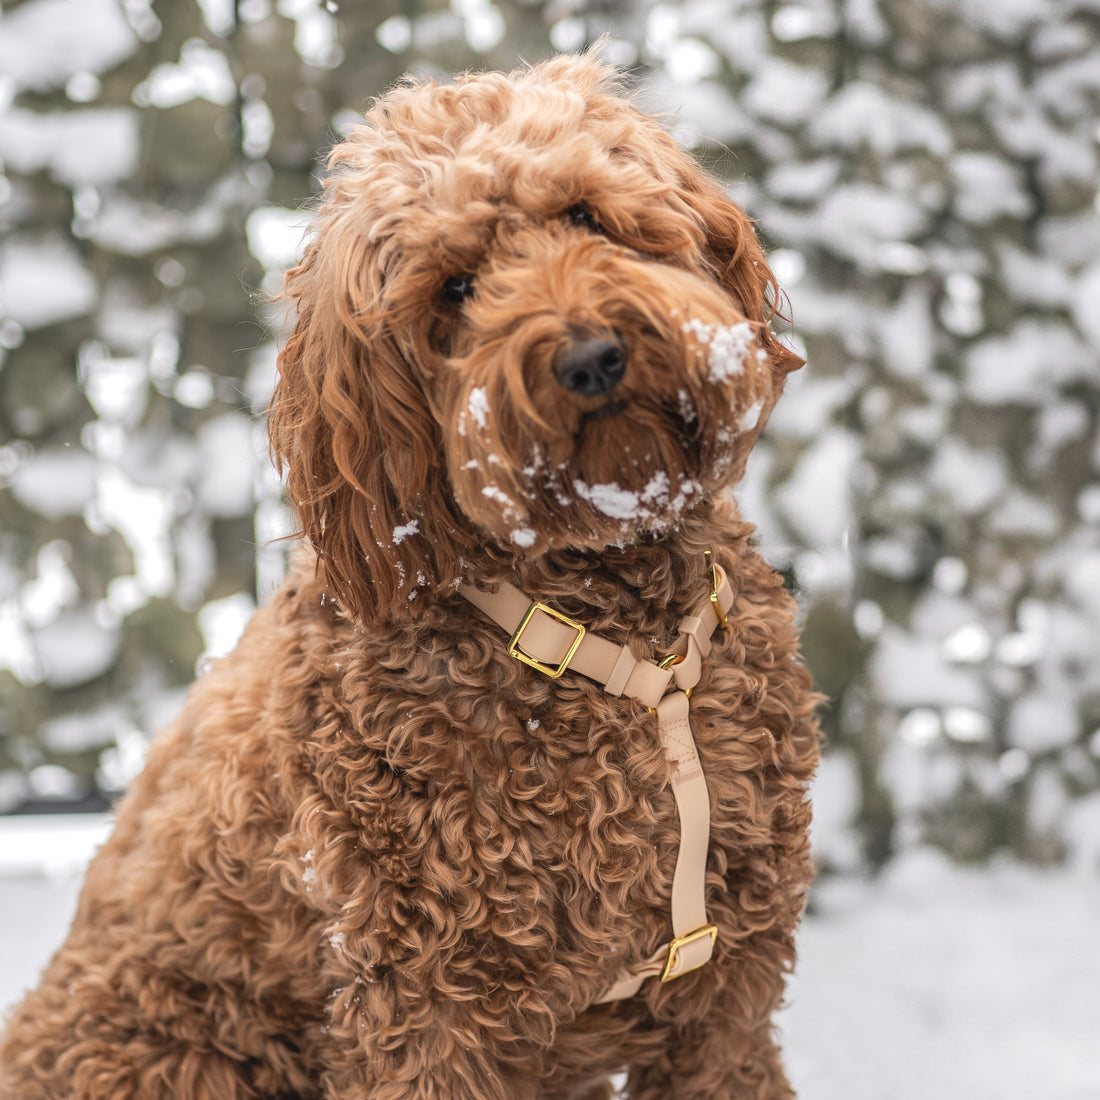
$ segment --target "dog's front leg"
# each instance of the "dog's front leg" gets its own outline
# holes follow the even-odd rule
[[[535,1100],[539,1049],[524,1035],[515,1018],[510,1022],[496,1018],[492,995],[468,1000],[452,999],[438,989],[419,990],[392,973],[376,982],[357,982],[335,992],[330,1001],[329,1046],[323,1093],[325,1100]]]
[[[725,1020],[699,1021],[671,1028],[666,1054],[659,1062],[634,1069],[629,1076],[628,1097],[632,1100],[793,1100],[795,1095],[786,1077],[770,1022],[765,1022],[752,1031],[731,1029]]]
[[[711,997],[691,987],[691,975],[672,983],[669,996],[653,1005],[654,1022],[662,1037],[659,1053],[634,1060],[629,1077],[629,1100],[793,1100],[795,1095],[785,1073],[771,1018],[781,1003],[793,947],[790,931],[771,927],[742,938],[735,953],[719,955],[711,964],[725,970],[721,985]],[[700,982],[707,982],[706,970],[700,972]]]

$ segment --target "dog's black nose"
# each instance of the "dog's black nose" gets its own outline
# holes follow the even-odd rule
[[[578,339],[561,351],[554,364],[555,373],[561,385],[567,390],[582,396],[594,396],[608,392],[616,386],[623,376],[627,361],[626,343],[602,337]]]

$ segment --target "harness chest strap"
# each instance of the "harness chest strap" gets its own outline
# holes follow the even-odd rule
[[[689,693],[699,679],[714,630],[723,625],[734,598],[728,579],[719,567],[712,566],[710,592],[680,624],[680,634],[669,657],[659,663],[634,657],[629,649],[587,632],[583,625],[526,596],[513,586],[502,582],[494,592],[463,584],[460,594],[511,635],[508,650],[513,657],[555,679],[569,669],[599,682],[610,695],[634,697],[656,714],[659,739],[673,766],[671,783],[679,817],[681,836],[672,885],[671,918],[674,938],[637,966],[626,969],[595,1003],[604,1003],[633,996],[646,978],[659,975],[664,982],[704,965],[711,957],[718,930],[707,922],[705,903],[705,872],[709,841],[710,814],[709,795],[689,721]]]

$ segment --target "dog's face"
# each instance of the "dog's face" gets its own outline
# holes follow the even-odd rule
[[[463,547],[486,539],[519,555],[627,544],[673,527],[686,510],[736,479],[789,370],[801,362],[776,341],[766,322],[775,287],[749,222],[655,122],[609,90],[609,72],[589,58],[558,58],[522,74],[473,76],[450,86],[405,86],[389,94],[336,151],[315,238],[287,284],[300,312],[281,362],[281,380],[272,414],[273,439],[309,531],[352,609],[368,616],[380,606],[381,573],[394,593],[453,581]],[[366,604],[349,589],[366,572],[374,589]]]

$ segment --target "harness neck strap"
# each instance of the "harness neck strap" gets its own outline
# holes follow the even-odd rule
[[[689,694],[700,678],[703,661],[710,652],[712,632],[727,625],[726,616],[733,602],[733,591],[725,574],[708,556],[709,591],[680,623],[680,632],[671,653],[659,662],[635,658],[630,648],[589,633],[583,625],[503,582],[492,592],[464,583],[459,591],[471,603],[510,634],[508,651],[511,656],[555,680],[570,669],[600,684],[610,695],[638,699],[657,717],[658,737],[671,763],[671,783],[679,817],[681,837],[672,885],[671,912],[673,939],[635,967],[627,967],[595,1003],[605,1003],[634,995],[647,977],[659,975],[665,982],[706,964],[712,955],[718,929],[706,919],[705,878],[710,822],[709,794],[689,721]]]

